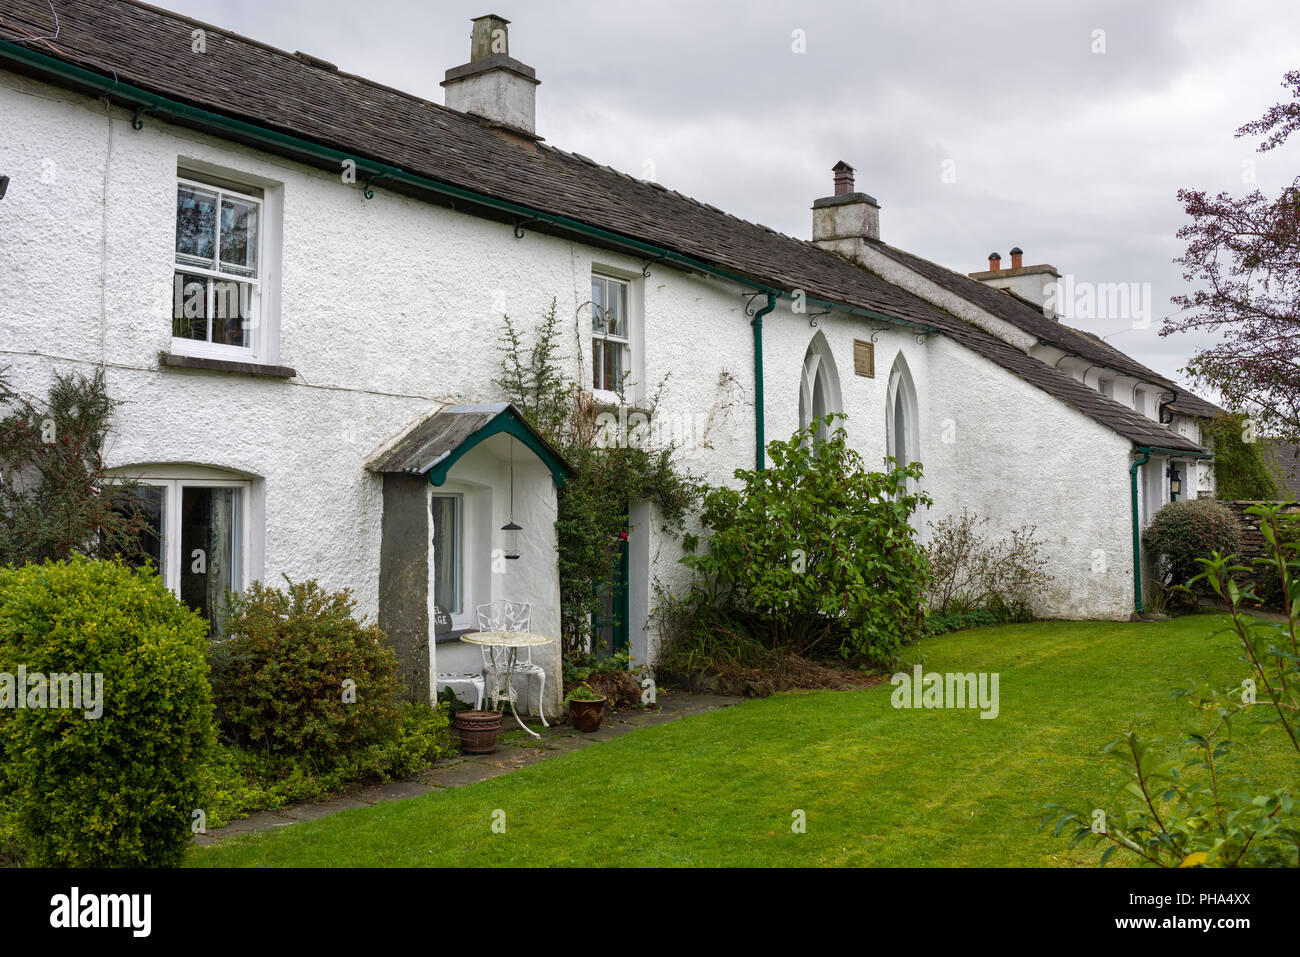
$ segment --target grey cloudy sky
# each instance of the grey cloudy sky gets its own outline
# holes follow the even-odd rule
[[[1296,143],[1264,155],[1232,132],[1282,98],[1281,74],[1300,65],[1300,4],[1293,0],[1017,2],[797,2],[793,0],[610,2],[483,0],[444,2],[281,0],[156,0],[160,5],[288,50],[301,50],[334,62],[342,69],[441,102],[443,71],[468,59],[470,18],[492,12],[510,19],[511,54],[538,70],[538,132],[552,144],[641,176],[652,162],[654,178],[670,187],[791,235],[809,237],[812,200],[831,192],[830,167],[841,158],[857,168],[857,187],[880,201],[882,239],[963,272],[985,268],[987,253],[1023,246],[1026,263],[1049,262],[1078,281],[1151,283],[1154,320],[1145,330],[1124,319],[1073,320],[1172,378],[1194,348],[1192,339],[1155,336],[1171,295],[1182,289],[1175,232],[1185,219],[1174,195],[1181,185],[1244,193],[1243,162],[1252,161],[1258,186],[1272,193],[1296,175]],[[806,53],[793,52],[795,30],[803,31]],[[1093,53],[1097,30],[1104,31],[1105,53]]]

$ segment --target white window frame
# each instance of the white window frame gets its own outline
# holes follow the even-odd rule
[[[186,557],[180,554],[180,537],[176,531],[180,527],[183,489],[187,487],[216,488],[237,488],[241,490],[238,521],[240,561],[238,581],[232,581],[232,590],[242,592],[250,582],[252,496],[252,482],[245,480],[194,478],[173,478],[141,476],[134,479],[138,484],[164,489],[162,510],[161,547],[163,567],[159,568],[159,573],[165,585],[179,598],[181,566]]]
[[[450,608],[446,609],[452,620],[454,629],[462,626],[457,624],[473,614],[473,602],[470,597],[468,588],[467,561],[467,506],[465,493],[459,492],[445,492],[440,490],[431,492],[429,496],[429,513],[431,523],[433,516],[432,508],[434,499],[453,499],[456,503],[457,526],[456,531],[455,553],[459,560],[455,570],[461,606],[459,611]],[[429,600],[431,611],[437,605],[436,584],[436,550],[433,546],[431,536],[430,551],[430,575]]]
[[[269,230],[268,203],[265,189],[258,195],[243,192],[229,186],[219,176],[207,180],[201,175],[183,169],[177,173],[175,187],[189,186],[217,193],[217,244],[214,248],[214,269],[177,262],[174,237],[176,196],[172,196],[173,216],[172,294],[168,297],[169,329],[174,316],[176,275],[180,272],[249,285],[253,288],[251,313],[248,328],[248,345],[237,346],[171,335],[171,349],[173,353],[201,357],[243,361],[265,359],[267,351],[266,331],[267,327],[265,286],[267,265],[267,237]],[[221,199],[225,195],[257,204],[258,222],[256,260],[256,277],[244,277],[220,271],[220,219]],[[211,335],[211,325],[215,320],[215,284],[209,286],[205,306]]]
[[[597,334],[593,328],[591,335],[592,341],[601,340],[606,344],[601,349],[609,348],[609,342],[621,346],[622,353],[620,365],[623,381],[620,385],[634,379],[633,366],[634,357],[632,348],[633,324],[637,317],[637,311],[634,305],[635,286],[630,278],[619,276],[605,270],[594,268],[591,273],[590,279],[618,283],[626,288],[625,324],[626,337],[604,334]],[[618,391],[614,389],[600,388],[593,385],[592,392],[597,399],[612,403],[618,402]],[[593,367],[593,383],[596,371]],[[595,305],[593,301],[592,308],[594,314]]]

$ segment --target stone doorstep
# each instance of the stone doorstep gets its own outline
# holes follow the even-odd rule
[[[260,811],[194,838],[198,846],[209,846],[236,835],[263,832],[305,821],[316,820],[346,810],[417,797],[431,792],[460,787],[501,776],[560,754],[570,753],[644,727],[659,725],[692,714],[702,713],[742,703],[746,699],[716,695],[674,693],[653,711],[627,710],[608,716],[599,731],[586,733],[566,724],[552,723],[550,728],[536,728],[543,734],[539,741],[522,735],[501,744],[488,755],[460,755],[440,761],[413,779],[366,786],[323,802],[308,802],[289,806],[276,811]],[[503,733],[510,730],[503,721]]]

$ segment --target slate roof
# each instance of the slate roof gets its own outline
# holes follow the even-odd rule
[[[1041,306],[1009,290],[997,288],[877,240],[871,244],[873,248],[954,293],[978,305],[986,311],[1036,337],[1043,343],[1092,362],[1161,386],[1178,396],[1168,405],[1175,411],[1189,415],[1210,418],[1223,412],[1221,408],[1188,392],[1182,387],[1120,351],[1096,335],[1044,316]]]
[[[512,419],[526,430],[537,450],[553,457],[555,466],[566,472],[572,471],[560,454],[531,427],[524,416],[510,402],[460,404],[444,408],[420,421],[380,450],[365,463],[365,469],[378,473],[392,473],[403,472],[424,475],[441,463],[479,431],[503,415]]]
[[[174,100],[394,166],[448,184],[575,220],[686,255],[787,290],[802,289],[810,297],[843,303],[934,328],[1134,442],[1197,451],[1200,447],[869,271],[808,243],[742,220],[655,183],[640,180],[542,143],[527,143],[498,134],[488,122],[325,66],[313,58],[295,55],[134,0],[59,0],[59,38],[27,42],[24,46]],[[0,36],[8,39],[51,35],[54,26],[47,0],[6,0],[0,16]],[[191,30],[206,30],[206,54],[191,53]]]
[[[1266,465],[1283,493],[1295,500],[1300,500],[1300,444],[1273,438],[1260,438],[1261,453]]]

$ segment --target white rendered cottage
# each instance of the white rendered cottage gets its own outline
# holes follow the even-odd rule
[[[651,432],[681,442],[683,464],[717,484],[761,459],[764,438],[785,437],[820,411],[844,411],[849,439],[868,461],[921,460],[936,517],[971,508],[1004,530],[1035,522],[1055,577],[1035,611],[1062,618],[1126,618],[1135,607],[1134,533],[1169,496],[1172,465],[1189,491],[1209,491],[1198,422],[1216,410],[1110,347],[1044,314],[1025,266],[964,277],[882,243],[876,201],[854,190],[849,167],[837,165],[834,195],[815,202],[812,243],[785,236],[546,144],[534,131],[535,72],[509,55],[504,19],[476,19],[470,62],[446,72],[446,106],[379,86],[303,53],[291,54],[128,0],[60,0],[57,32],[45,0],[9,0],[0,16],[0,183],[0,359],[25,392],[41,393],[53,371],[102,368],[120,411],[108,454],[113,467],[154,487],[159,563],[167,582],[210,616],[213,595],[254,581],[314,577],[330,588],[350,587],[396,644],[413,694],[433,695],[430,673],[473,666],[454,633],[474,626],[474,606],[500,597],[531,602],[534,631],[559,631],[554,510],[565,467],[505,404],[494,386],[503,313],[527,326],[555,301],[576,343],[569,360],[600,401],[618,402],[608,386],[626,372],[634,408],[668,376]],[[685,582],[678,539],[662,534],[651,506],[634,502],[611,643],[654,661],[653,589]],[[545,652],[548,712],[559,710],[558,648]],[[512,495],[520,558],[502,562]],[[200,545],[215,554],[201,574],[185,558]],[[440,607],[453,619],[443,635],[435,624]]]

